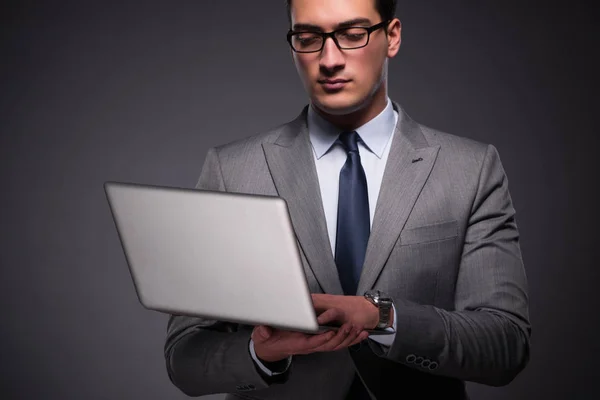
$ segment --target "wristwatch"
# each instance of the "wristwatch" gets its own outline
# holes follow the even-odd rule
[[[382,329],[387,328],[390,322],[392,307],[392,300],[389,296],[382,292],[378,290],[369,290],[364,293],[364,297],[377,307],[378,307],[379,311],[379,322],[376,327],[378,329]]]

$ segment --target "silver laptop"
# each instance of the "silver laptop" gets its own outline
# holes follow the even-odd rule
[[[263,324],[279,328],[310,333],[322,332],[333,327],[320,327],[317,322],[296,239],[285,200],[278,197],[218,192],[106,181],[104,188],[139,300],[145,308],[157,311],[253,325]]]

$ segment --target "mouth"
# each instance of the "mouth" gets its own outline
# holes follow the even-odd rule
[[[340,90],[350,82],[350,80],[342,79],[320,79],[322,80],[318,80],[319,84],[326,90],[324,91],[338,91]]]

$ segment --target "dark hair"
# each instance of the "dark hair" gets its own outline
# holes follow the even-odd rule
[[[396,8],[397,4],[397,0],[372,0],[376,2],[375,3],[376,8],[382,19],[382,21],[392,20],[395,16]],[[292,0],[286,0],[288,20],[291,26],[291,6]]]

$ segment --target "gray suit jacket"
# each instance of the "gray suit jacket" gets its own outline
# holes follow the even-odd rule
[[[393,345],[386,351],[374,341],[366,340],[358,351],[345,350],[294,357],[290,371],[277,379],[266,379],[255,366],[248,350],[252,327],[183,316],[170,316],[164,350],[169,378],[180,390],[191,396],[230,392],[228,398],[340,400],[345,398],[356,370],[377,399],[393,398],[416,391],[423,399],[439,394],[445,399],[466,399],[464,380],[497,386],[509,383],[528,363],[530,329],[526,278],[519,246],[519,237],[507,180],[496,149],[492,146],[437,131],[416,123],[394,102],[399,118],[384,174],[358,290],[379,289],[392,296],[397,313],[397,333]],[[295,120],[268,132],[209,150],[196,188],[281,196],[287,201],[303,259],[304,268],[311,292],[343,294],[329,242],[315,166],[307,130],[305,109]]]

